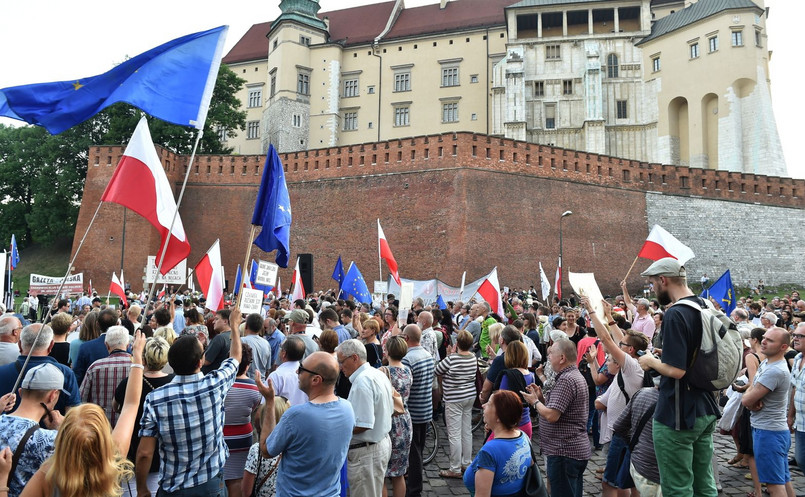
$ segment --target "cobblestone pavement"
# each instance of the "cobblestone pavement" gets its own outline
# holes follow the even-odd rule
[[[468,496],[469,494],[461,479],[446,479],[439,476],[439,471],[443,469],[449,469],[448,457],[449,449],[445,428],[442,422],[437,423],[440,433],[440,445],[436,456],[432,462],[425,466],[425,475],[423,487],[423,495],[428,497],[445,496]],[[720,482],[723,488],[720,496],[738,496],[742,497],[752,490],[752,481],[744,476],[749,474],[749,470],[730,467],[727,463],[736,453],[732,437],[725,435],[715,434],[714,451],[718,458]],[[601,496],[601,482],[596,477],[596,469],[604,466],[606,454],[602,451],[594,451],[586,470],[584,480],[584,496]],[[802,495],[805,491],[805,476],[801,472],[792,470],[791,475],[796,495]],[[473,436],[473,454],[477,453],[482,444],[482,430],[478,430]],[[534,432],[534,441],[538,438],[536,426]],[[793,442],[791,454],[793,456]]]

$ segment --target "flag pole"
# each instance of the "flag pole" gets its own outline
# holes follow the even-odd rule
[[[635,257],[635,258],[629,269],[623,279],[625,281],[628,277],[630,273],[637,261],[639,257],[639,255]]]
[[[253,224],[251,226],[244,263],[241,270],[241,280],[240,284],[241,288],[238,289],[238,294],[237,307],[240,308],[240,306],[243,294],[242,288],[245,274],[245,270],[249,262],[250,255],[251,251],[251,247],[253,243],[257,226]]]
[[[171,239],[172,231],[179,213],[179,209],[186,189],[186,187],[193,164],[198,146],[203,135],[203,126],[202,129],[198,129],[196,139],[192,149],[191,155],[176,205],[176,209],[173,215],[167,237],[160,256],[157,260],[158,265],[154,279],[151,285],[146,305],[151,302],[154,294],[157,282],[167,249]],[[141,324],[144,323],[146,313],[144,312],[140,315]]]
[[[383,281],[382,274],[382,260],[381,253],[380,240],[379,231],[378,233],[378,250],[379,272],[379,281]],[[379,217],[377,221],[378,225],[378,230],[380,226],[379,221]]]

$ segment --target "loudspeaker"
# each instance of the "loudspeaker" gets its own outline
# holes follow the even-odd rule
[[[313,254],[299,254],[300,266],[300,275],[306,296],[314,291],[313,278]]]

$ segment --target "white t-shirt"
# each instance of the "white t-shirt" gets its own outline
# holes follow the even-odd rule
[[[601,443],[605,443],[611,439],[611,433],[616,421],[627,405],[627,401],[618,383],[617,374],[606,392],[598,400],[606,406],[606,423],[608,436],[605,440],[604,434],[603,423],[601,433]],[[642,388],[643,378],[644,372],[636,359],[627,354],[625,354],[625,363],[621,365],[619,375],[623,375],[624,388],[631,399],[637,391]]]

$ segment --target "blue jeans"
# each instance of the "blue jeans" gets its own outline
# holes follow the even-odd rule
[[[798,465],[801,471],[805,472],[805,432],[799,431],[795,431],[795,457]]]
[[[558,497],[582,497],[583,491],[583,475],[588,462],[587,460],[578,460],[563,456],[547,456],[547,476],[550,484],[551,494]]]
[[[223,479],[222,473],[220,473],[206,482],[194,487],[190,487],[177,490],[173,492],[168,492],[160,487],[157,493],[157,497],[228,497],[227,489]]]

